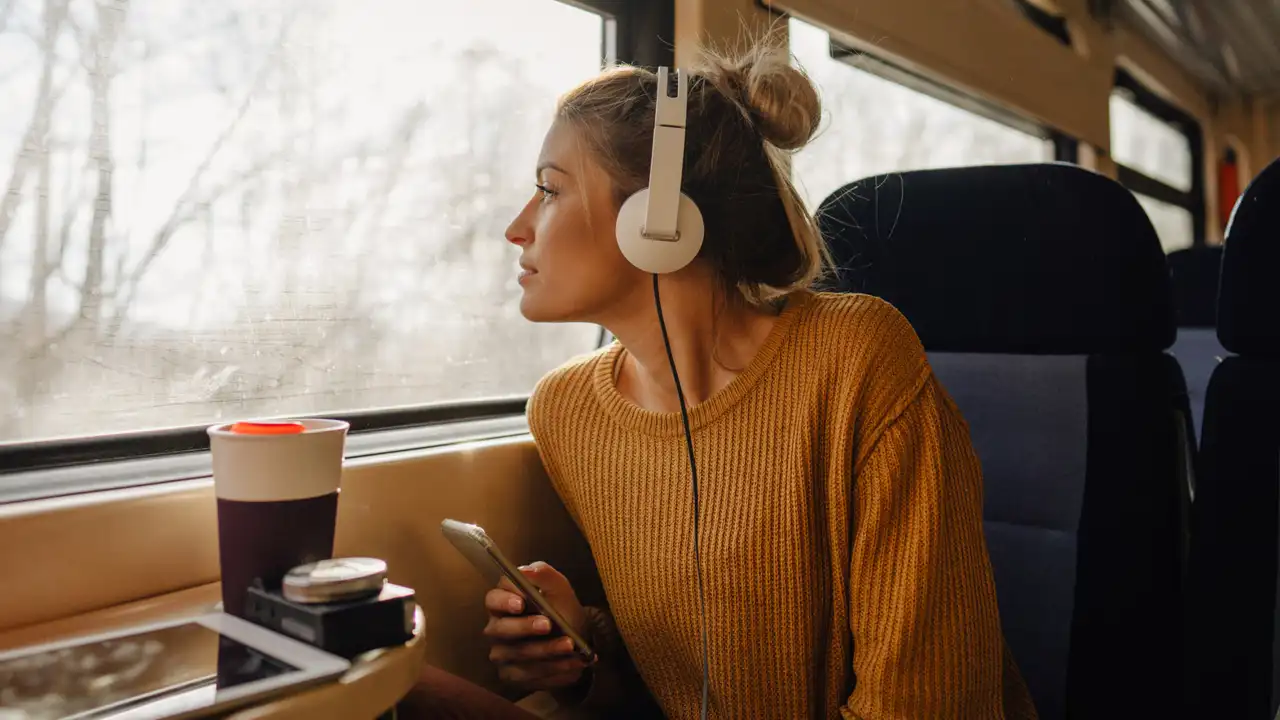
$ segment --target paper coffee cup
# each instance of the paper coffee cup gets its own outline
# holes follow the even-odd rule
[[[209,427],[218,518],[219,547],[224,611],[242,617],[245,592],[255,583],[274,590],[291,567],[332,557],[338,499],[348,422],[324,419],[301,419],[274,423],[230,423]]]

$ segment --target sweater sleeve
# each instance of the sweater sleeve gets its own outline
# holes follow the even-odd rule
[[[857,454],[853,490],[854,523],[849,572],[850,621],[854,690],[841,710],[844,718],[864,720],[923,718],[979,720],[1004,717],[1002,707],[1003,644],[993,578],[982,528],[982,472],[961,415],[929,371],[912,395],[905,398]]]
[[[622,642],[612,615],[607,607],[587,606],[586,610],[590,625],[587,639],[597,654],[598,662],[585,673],[582,681],[577,686],[553,692],[558,704],[591,714],[604,716],[614,715],[622,709],[627,698],[630,694],[628,686],[630,659]]]

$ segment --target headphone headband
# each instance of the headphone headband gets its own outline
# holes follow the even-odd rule
[[[649,184],[650,191],[642,234],[649,240],[669,241],[678,240],[678,214],[683,168],[685,132],[687,115],[687,74],[676,69],[676,95],[671,97],[668,67],[659,67],[658,74],[654,129]]]
[[[672,95],[668,67],[659,67],[655,107],[654,128],[650,165],[649,185],[630,196],[620,208],[616,225],[616,235],[623,254],[636,267],[655,274],[674,272],[686,266],[696,257],[703,242],[704,225],[699,208],[689,197],[681,192],[687,115],[688,78],[685,72],[676,69],[675,95]]]

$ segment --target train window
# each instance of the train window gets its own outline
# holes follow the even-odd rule
[[[1111,154],[1117,165],[1117,179],[1132,191],[1148,215],[1167,253],[1203,242],[1205,228],[1202,150],[1199,126],[1191,116],[1146,88],[1125,70],[1118,70],[1110,100]]]
[[[1190,143],[1185,132],[1159,119],[1136,104],[1128,93],[1116,91],[1110,97],[1112,156],[1115,161],[1137,170],[1183,192],[1191,190],[1193,172]]]
[[[850,62],[834,58],[828,32],[793,18],[789,20],[791,50],[796,60],[820,88],[824,105],[824,123],[816,140],[795,155],[792,168],[808,206],[815,209],[826,196],[847,182],[885,172],[979,164],[1053,161],[1054,143],[1046,137],[979,114],[859,68],[860,58]]]
[[[1192,213],[1183,208],[1135,192],[1135,197],[1146,212],[1161,242],[1163,249],[1167,253],[1193,246],[1194,241],[1194,222]]]
[[[300,3],[174,1],[155,3],[8,3],[0,37],[0,228],[0,443],[203,424],[230,417],[331,413],[525,394],[543,372],[599,341],[594,325],[531,325],[518,312],[517,250],[502,239],[505,226],[531,194],[535,160],[558,93],[599,70],[612,26],[602,15],[558,0],[472,0],[457,2],[317,0]]]

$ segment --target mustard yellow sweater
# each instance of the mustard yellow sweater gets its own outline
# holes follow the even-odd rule
[[[689,411],[699,476],[702,563],[706,597],[712,716],[719,718],[1034,718],[1029,696],[1004,642],[983,531],[981,470],[962,417],[934,376],[912,327],[892,306],[870,296],[798,292],[791,297],[757,356],[730,384]],[[617,343],[551,371],[538,385],[529,402],[528,419],[546,469],[563,502],[589,542],[608,598],[608,608],[592,608],[593,636],[602,659],[583,702],[607,716],[633,699],[619,696],[615,667],[632,663],[668,718],[698,718],[702,678],[690,476],[680,414],[645,411],[617,392],[613,373],[622,348]]]

